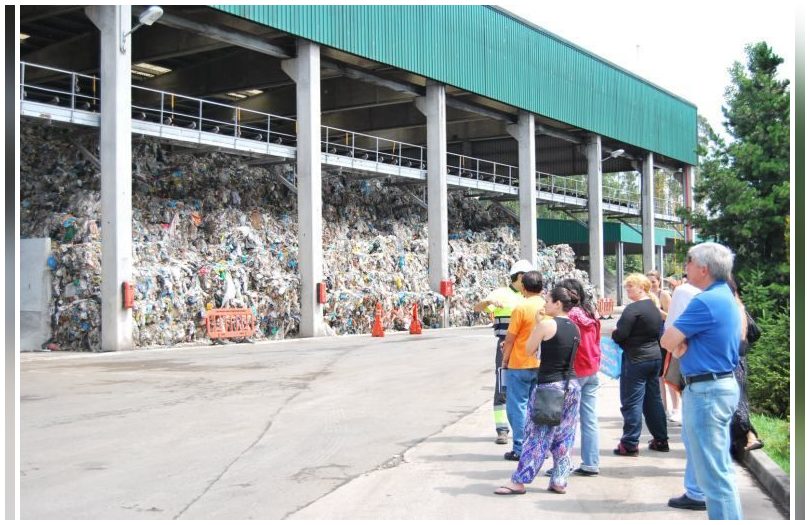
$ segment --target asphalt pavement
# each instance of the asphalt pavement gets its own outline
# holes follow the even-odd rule
[[[501,459],[508,446],[495,444],[491,408],[494,356],[491,329],[483,328],[427,330],[420,336],[387,333],[384,338],[357,336],[252,344],[149,350],[110,354],[22,354],[20,360],[20,480],[21,518],[28,519],[579,519],[706,519],[706,513],[667,508],[667,498],[681,494],[684,454],[677,426],[670,426],[671,453],[644,451],[636,458],[615,457],[611,452],[621,433],[617,381],[606,380],[600,392],[601,475],[593,477],[570,477],[567,495],[546,492],[547,477],[535,481],[524,496],[502,497],[491,492],[508,479],[516,463]],[[744,468],[736,468],[746,519],[782,519],[780,512]]]

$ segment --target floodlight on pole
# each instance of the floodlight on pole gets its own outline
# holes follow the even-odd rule
[[[612,158],[616,158],[624,154],[626,150],[622,149],[619,149],[612,151],[609,156],[605,157],[602,161],[603,162],[607,160]]]
[[[126,38],[144,25],[150,26],[163,15],[163,9],[158,6],[150,6],[139,15],[139,23],[129,31],[123,34],[121,38],[120,49],[121,53],[126,53]]]

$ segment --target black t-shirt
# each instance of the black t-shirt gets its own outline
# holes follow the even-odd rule
[[[580,336],[579,328],[569,319],[564,317],[557,317],[553,318],[557,325],[556,335],[547,341],[542,341],[540,345],[540,366],[538,372],[538,383],[550,383],[568,379],[574,379],[576,375],[572,367],[573,357],[571,352],[576,350]]]
[[[659,344],[660,330],[662,319],[660,311],[651,299],[644,299],[629,304],[624,310],[612,335],[613,340],[620,345],[631,362],[641,362],[656,359],[662,359]]]

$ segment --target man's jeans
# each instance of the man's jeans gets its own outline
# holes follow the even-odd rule
[[[641,423],[643,415],[648,428],[654,439],[659,440],[668,440],[666,416],[660,394],[659,375],[661,364],[661,358],[634,363],[624,355],[622,362],[622,374],[620,380],[621,411],[624,419],[623,434],[621,441],[627,449],[637,449],[642,427]]]
[[[734,376],[721,379],[690,384],[683,390],[682,419],[682,431],[687,454],[687,469],[692,469],[698,487],[692,486],[691,473],[688,472],[685,481],[688,496],[693,497],[695,489],[704,493],[709,519],[743,519],[739,496],[736,485],[730,451],[730,440],[729,425],[738,403],[739,395],[739,388]]]
[[[522,451],[522,447],[525,429],[524,428],[528,402],[532,387],[536,386],[537,380],[537,369],[507,369],[505,375],[507,401],[506,402],[508,420],[513,432],[513,452],[519,456]]]
[[[493,413],[496,429],[496,433],[507,432],[508,434],[509,429],[506,417],[506,398],[505,385],[501,385],[500,369],[503,359],[503,351],[502,346],[505,336],[497,336],[496,341],[495,364],[495,388],[493,398]]]
[[[597,395],[599,387],[598,375],[596,373],[590,376],[578,378],[581,387],[580,416],[581,438],[581,457],[582,461],[580,468],[585,471],[599,473],[599,431],[597,409]]]

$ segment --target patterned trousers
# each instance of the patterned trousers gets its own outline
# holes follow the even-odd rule
[[[578,424],[581,393],[579,382],[576,379],[569,381],[569,390],[563,405],[563,412],[561,424],[557,426],[536,425],[530,417],[537,389],[550,389],[565,390],[565,381],[538,384],[531,393],[528,405],[522,452],[516,470],[511,479],[515,483],[531,483],[540,472],[546,457],[550,454],[553,459],[551,484],[560,487],[565,487],[571,468],[570,452],[574,444],[576,431]]]

